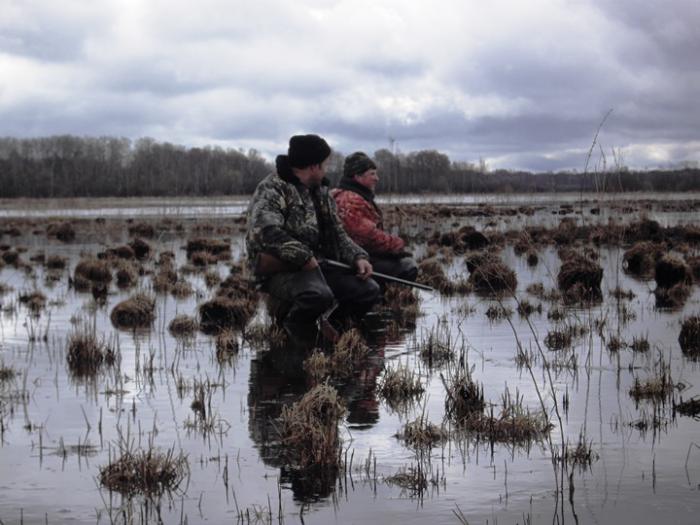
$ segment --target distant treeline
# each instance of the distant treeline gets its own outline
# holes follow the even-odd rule
[[[217,147],[184,147],[145,138],[133,142],[129,139],[109,137],[80,137],[64,135],[30,139],[0,138],[0,197],[56,198],[61,197],[193,196],[250,194],[259,181],[275,168],[255,150],[244,151]],[[380,171],[381,192],[408,193],[433,192],[490,192],[633,191],[681,191],[700,190],[700,169],[633,171],[623,169],[602,173],[536,173],[502,170],[488,171],[484,165],[450,161],[447,155],[432,150],[407,153],[393,153],[385,148],[373,153]],[[328,177],[335,183],[342,174],[343,156],[334,152]]]

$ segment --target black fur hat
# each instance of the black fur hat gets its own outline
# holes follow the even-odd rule
[[[370,169],[377,169],[377,167],[373,160],[364,153],[357,151],[345,158],[343,174],[344,177],[351,178],[356,175],[360,175]]]
[[[331,148],[325,140],[318,135],[310,134],[306,135],[296,135],[291,137],[289,143],[288,154],[289,164],[293,167],[301,169],[321,163],[331,155]]]

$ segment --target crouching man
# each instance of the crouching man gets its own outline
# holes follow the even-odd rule
[[[337,306],[334,316],[362,317],[380,297],[380,287],[371,277],[373,271],[366,251],[353,242],[344,230],[336,212],[335,203],[331,197],[325,171],[331,149],[325,140],[316,135],[298,135],[291,137],[287,154],[276,157],[276,172],[269,175],[258,184],[247,211],[248,228],[246,242],[249,262],[263,290],[290,307],[282,319],[282,325],[293,341],[312,342],[316,337],[316,321]],[[351,265],[357,273],[322,265],[323,257]]]
[[[356,152],[345,158],[343,177],[336,188],[332,190],[332,195],[335,200],[339,215],[349,236],[369,253],[374,271],[410,281],[415,281],[418,271],[417,265],[410,253],[406,252],[404,240],[383,230],[383,219],[381,211],[375,202],[375,189],[379,179],[375,163],[364,152]]]

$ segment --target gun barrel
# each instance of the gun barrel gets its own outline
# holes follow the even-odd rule
[[[436,291],[432,287],[416,282],[406,280],[396,277],[378,272],[373,272],[372,276],[378,277],[387,281],[393,282],[409,286],[423,290],[432,292]],[[334,267],[352,270],[352,266],[333,260],[327,259],[323,259],[323,262]]]

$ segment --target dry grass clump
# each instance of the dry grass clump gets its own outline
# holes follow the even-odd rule
[[[631,290],[624,290],[618,286],[614,289],[610,291],[610,295],[617,300],[631,300],[637,295]]]
[[[492,322],[508,319],[513,315],[513,311],[510,307],[503,305],[492,305],[487,308],[485,313],[486,317]]]
[[[128,245],[133,251],[136,258],[142,260],[148,258],[150,255],[152,250],[149,243],[140,238],[136,238],[131,242]]]
[[[655,305],[658,308],[665,308],[676,309],[682,307],[690,296],[691,292],[691,287],[684,283],[678,283],[669,288],[658,286],[654,289]]]
[[[555,288],[546,289],[542,283],[533,283],[526,288],[526,292],[536,297],[541,300],[549,302],[558,302],[561,298],[561,294]]]
[[[239,350],[239,345],[235,330],[230,329],[223,329],[216,335],[215,342],[217,362],[222,363],[230,361],[233,355],[237,354]]]
[[[421,494],[428,486],[427,478],[423,470],[419,468],[410,467],[401,469],[395,474],[384,479],[386,484],[395,485],[405,490],[410,491],[411,494]]]
[[[433,244],[437,243],[441,246],[451,247],[454,253],[461,254],[468,250],[479,250],[489,245],[489,239],[484,235],[471,226],[465,225],[458,230],[441,234],[435,233],[429,243]]]
[[[670,288],[678,284],[692,285],[693,280],[692,271],[685,261],[674,255],[666,254],[661,257],[657,262],[655,266],[655,272],[654,277],[658,287]]]
[[[603,274],[603,270],[599,264],[576,252],[570,252],[562,264],[557,279],[558,288],[563,292],[564,301],[569,304],[576,303],[592,303],[602,300],[601,282]]]
[[[153,238],[155,235],[155,229],[153,225],[143,222],[132,224],[128,227],[128,232],[130,236],[137,236],[149,238]]]
[[[190,472],[187,457],[181,453],[176,455],[172,449],[164,453],[152,448],[148,450],[123,450],[121,456],[100,469],[100,484],[112,491],[127,495],[143,494],[148,495],[159,495],[167,491],[175,490]]]
[[[212,288],[220,284],[222,280],[218,272],[213,270],[207,272],[204,276],[205,285],[209,288]]]
[[[664,252],[663,245],[647,241],[643,241],[635,244],[623,254],[623,269],[627,272],[635,276],[642,278],[652,278],[656,262]]]
[[[659,401],[664,401],[672,394],[674,387],[670,373],[670,367],[662,357],[654,364],[654,375],[645,381],[641,381],[635,377],[634,385],[629,391],[629,395],[637,402],[643,399]]]
[[[114,364],[116,360],[116,354],[114,350],[103,342],[98,340],[94,332],[86,328],[84,328],[71,334],[68,342],[67,359],[68,367],[73,375],[79,377],[88,377],[96,374],[104,363],[109,366]]]
[[[20,303],[25,305],[32,313],[37,314],[46,307],[46,296],[41,292],[37,290],[33,290],[35,291],[20,293],[18,299]]]
[[[335,348],[330,358],[331,373],[336,377],[342,378],[351,376],[357,364],[367,357],[369,353],[369,348],[361,334],[356,328],[352,328],[341,335],[339,339],[335,344]]]
[[[106,250],[103,254],[99,254],[97,258],[104,258],[102,257],[130,260],[136,258],[135,252],[131,246],[127,245],[123,245],[115,248],[110,248]]]
[[[700,256],[692,256],[686,258],[686,262],[690,268],[695,282],[700,282]]]
[[[175,337],[190,337],[198,330],[199,326],[197,320],[191,316],[183,315],[179,315],[172,319],[168,326],[169,332]]]
[[[625,347],[626,343],[619,337],[615,335],[611,335],[608,340],[607,345],[607,349],[612,352],[616,352]]]
[[[683,321],[678,341],[684,355],[700,357],[700,316],[695,315],[688,318]]]
[[[139,278],[139,268],[132,262],[127,260],[119,259],[116,263],[116,274],[117,286],[121,288],[128,288],[134,286],[137,282]]]
[[[522,405],[523,398],[516,393],[515,398],[511,397],[507,388],[502,397],[502,404],[500,414],[495,417],[492,407],[490,416],[478,411],[458,421],[460,428],[480,438],[493,442],[524,444],[540,439],[546,435],[553,427],[546,414],[540,412],[532,413]]]
[[[426,338],[425,333],[421,333],[421,340],[414,345],[417,346],[421,359],[431,367],[439,367],[454,360],[455,356],[454,347],[448,325],[445,323],[440,323],[429,331]]]
[[[277,324],[265,324],[259,323],[246,328],[243,334],[244,340],[250,344],[254,348],[262,349],[279,348],[283,347],[287,340],[287,336],[283,328]]]
[[[406,445],[417,450],[422,450],[429,449],[440,443],[445,441],[449,438],[449,434],[443,426],[438,426],[427,421],[428,420],[422,415],[415,420],[406,424],[397,437],[405,442]]]
[[[338,466],[340,461],[340,441],[338,433],[338,423],[344,416],[346,411],[338,393],[334,388],[326,384],[320,384],[305,394],[302,399],[290,406],[283,407],[280,418],[281,438],[289,460],[296,468],[306,468],[314,466]]]
[[[112,311],[110,315],[111,322],[115,327],[124,329],[129,328],[149,327],[152,323],[155,317],[155,299],[149,295],[144,293],[137,293],[128,299],[117,304]]]
[[[549,350],[556,351],[566,349],[571,347],[573,339],[573,334],[568,328],[561,330],[552,330],[548,332],[544,340],[544,344]]]
[[[449,294],[453,292],[454,286],[448,278],[442,265],[436,258],[429,258],[420,262],[418,266],[419,270],[417,278],[417,282],[430,286],[445,294]]]
[[[215,333],[224,328],[243,328],[254,314],[257,308],[258,297],[256,292],[250,285],[245,276],[237,275],[230,275],[219,287],[214,298],[204,303],[199,308],[201,329],[208,333]]]
[[[74,272],[74,279],[73,284],[78,291],[86,291],[94,284],[106,285],[110,283],[112,279],[112,274],[108,262],[103,260],[99,260],[91,257],[80,260],[76,266]]]
[[[647,337],[642,336],[638,337],[635,336],[629,346],[633,351],[642,353],[650,351],[650,344]]]
[[[71,224],[67,222],[60,223],[52,223],[47,226],[46,234],[50,237],[54,237],[59,240],[63,242],[70,242],[74,240],[76,236],[75,230]]]
[[[414,322],[420,312],[419,306],[420,298],[412,289],[406,286],[387,284],[384,296],[384,302],[387,308],[397,317],[408,322]]]
[[[67,262],[67,258],[57,255],[52,255],[47,257],[44,263],[47,269],[58,270],[65,269]]]
[[[471,417],[473,414],[482,412],[485,406],[483,389],[483,385],[479,386],[472,378],[471,372],[465,363],[459,366],[454,373],[449,376],[448,380],[441,374],[440,376],[447,394],[445,401],[446,416],[454,421],[459,422]]]
[[[316,382],[320,381],[330,376],[333,370],[330,357],[325,354],[319,349],[314,349],[311,355],[303,361],[303,370]]]
[[[578,442],[575,447],[568,445],[565,450],[563,458],[559,457],[555,457],[555,460],[560,461],[562,459],[573,466],[577,466],[579,469],[584,470],[590,468],[593,462],[598,460],[599,456],[592,448],[592,441],[587,441],[582,431],[579,435]]]
[[[391,407],[397,407],[419,398],[420,398],[425,390],[417,374],[405,366],[399,366],[396,368],[389,368],[385,369],[384,374],[378,386],[378,391]]]
[[[525,299],[521,299],[518,303],[517,310],[518,314],[522,317],[526,318],[531,316],[532,314],[537,313],[542,314],[542,305],[540,304],[534,305]]]
[[[16,371],[11,367],[5,365],[4,362],[0,361],[0,382],[10,381],[17,375]]]
[[[19,251],[14,249],[8,249],[0,252],[0,258],[4,263],[18,268],[24,265],[24,264]]]
[[[474,265],[469,277],[468,282],[476,292],[487,295],[508,292],[514,293],[517,287],[517,278],[515,272],[505,265],[498,257],[488,255],[484,260],[475,262],[472,257],[472,261]]]
[[[227,260],[231,258],[230,245],[230,240],[225,240],[202,238],[187,240],[186,250],[188,259],[194,262],[195,254],[199,254],[198,257],[201,261],[211,261],[215,262],[219,260]],[[213,257],[208,259],[207,255]]]
[[[697,419],[700,417],[700,398],[695,397],[684,402],[682,398],[678,404],[674,403],[674,411],[679,413],[682,415],[690,417]]]

